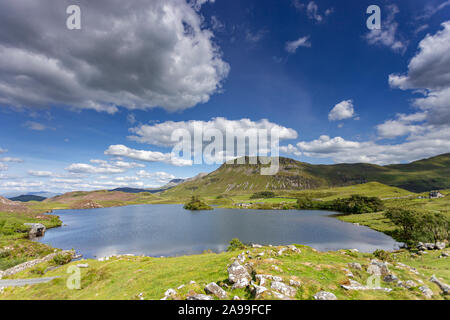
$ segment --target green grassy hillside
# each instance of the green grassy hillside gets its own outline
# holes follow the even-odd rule
[[[216,282],[224,288],[229,299],[237,295],[241,300],[264,299],[275,299],[270,296],[255,297],[249,289],[232,289],[228,281],[227,266],[233,262],[237,255],[249,249],[246,262],[251,262],[253,278],[258,274],[277,276],[285,283],[295,280],[300,284],[291,299],[302,300],[312,300],[315,293],[324,290],[334,293],[339,300],[366,300],[370,299],[391,300],[420,300],[426,298],[418,288],[422,283],[430,288],[434,294],[431,299],[441,300],[446,298],[436,284],[430,282],[430,277],[434,274],[447,284],[450,278],[447,260],[439,258],[441,251],[433,251],[426,255],[417,257],[404,250],[391,253],[389,269],[403,282],[410,280],[415,281],[415,287],[409,289],[400,286],[395,282],[388,283],[381,280],[380,285],[391,290],[390,292],[373,290],[345,290],[341,285],[349,285],[349,278],[364,285],[368,284],[369,274],[365,271],[375,255],[345,250],[330,252],[320,252],[305,246],[297,246],[302,252],[294,252],[289,249],[280,254],[276,253],[283,247],[246,248],[240,251],[225,252],[220,254],[208,253],[197,255],[168,258],[136,257],[125,256],[113,257],[105,261],[92,260],[76,261],[55,269],[51,262],[42,264],[8,278],[60,277],[44,284],[4,289],[0,295],[0,299],[38,299],[121,299],[146,300],[163,298],[166,290],[170,288],[175,289],[176,293],[171,299],[185,299],[188,295],[203,293],[207,283]],[[80,263],[88,263],[88,268],[81,269],[80,290],[70,290],[66,285],[71,274],[67,272],[69,266],[75,266]],[[360,263],[362,270],[350,269],[348,263]],[[412,272],[403,265],[417,268],[417,273]]]
[[[277,191],[296,190],[307,190],[355,185],[370,182],[377,182],[415,192],[423,192],[435,189],[450,189],[450,153],[439,156],[406,164],[381,166],[370,164],[361,164],[312,165],[287,158],[280,158],[280,168],[278,174],[271,176],[264,176],[260,174],[261,165],[243,164],[223,164],[221,167],[200,179],[186,182],[162,193],[162,196],[186,198],[193,194],[202,195],[236,194],[249,193],[267,190]]]

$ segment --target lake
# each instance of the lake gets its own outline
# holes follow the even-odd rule
[[[61,210],[56,212],[64,223],[62,227],[47,230],[46,234],[40,241],[57,248],[74,249],[86,258],[102,257],[114,254],[130,254],[153,256],[173,256],[200,253],[208,249],[218,252],[226,250],[229,241],[233,238],[238,238],[245,243],[252,243],[278,245],[300,244],[307,245],[322,251],[354,248],[364,252],[371,252],[377,249],[391,250],[399,247],[398,243],[388,236],[365,227],[343,222],[331,216],[334,212],[298,210],[245,210],[216,208],[212,211],[201,211],[193,212],[185,210],[181,205],[169,205],[140,205],[121,207],[81,210]]]

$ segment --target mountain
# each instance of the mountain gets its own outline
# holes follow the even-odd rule
[[[11,199],[11,198],[18,197],[24,195],[41,196],[39,197],[50,198],[61,194],[59,193],[49,192],[45,191],[31,192],[25,192],[21,191],[23,192],[10,192],[4,193],[0,196]]]
[[[163,195],[174,196],[187,196],[193,193],[200,195],[209,195],[240,192],[249,193],[267,190],[302,190],[333,187],[345,186],[370,182],[377,182],[405,189],[414,192],[423,192],[438,189],[450,189],[450,153],[406,164],[399,164],[382,166],[364,163],[325,165],[314,165],[287,158],[280,157],[280,168],[278,174],[271,176],[260,175],[261,165],[248,164],[248,157],[246,157],[246,164],[241,165],[226,163],[209,174],[192,181],[187,181],[164,192]]]
[[[128,193],[139,193],[143,192],[156,193],[162,192],[174,187],[186,181],[192,181],[204,176],[205,175],[207,175],[207,173],[201,173],[196,176],[188,179],[183,179],[179,178],[170,180],[168,183],[158,188],[146,189],[135,188],[123,187],[110,190],[108,191],[116,191]]]
[[[39,197],[49,198],[54,197],[60,195],[60,193],[51,192],[45,191],[41,191],[37,192],[32,192],[26,193],[26,195],[41,196]]]
[[[36,201],[42,201],[46,199],[46,197],[44,197],[33,195],[20,195],[20,196],[9,198],[10,200],[15,201],[23,202]]]
[[[127,193],[133,193],[150,192],[146,189],[133,188],[125,187],[120,187],[122,188],[118,188],[110,190],[109,191],[113,192],[115,191]]]

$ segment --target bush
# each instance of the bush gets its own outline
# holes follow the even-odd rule
[[[435,242],[445,240],[449,238],[449,218],[448,218],[442,214],[433,212],[426,212],[420,213],[414,210],[401,208],[391,208],[385,212],[385,217],[391,220],[399,229],[394,236],[398,241],[402,241],[410,245],[413,245],[420,241],[423,242]]]
[[[383,210],[384,206],[382,202],[379,198],[375,197],[369,197],[358,195],[353,195],[349,198],[337,199],[330,201],[316,201],[312,200],[308,197],[302,197],[297,199],[297,205],[298,209],[307,209],[328,210],[351,214],[357,214],[378,212]]]
[[[258,192],[253,194],[250,198],[251,199],[260,199],[271,198],[275,197],[275,193],[270,191],[261,191],[263,192]]]
[[[229,247],[228,245],[227,251],[232,251],[245,249],[246,246],[237,238],[233,238],[229,243]]]
[[[383,250],[377,249],[379,250],[377,250],[373,252],[373,256],[383,261],[392,261],[391,253]]]
[[[72,258],[71,255],[67,254],[59,254],[55,256],[54,256],[52,261],[53,261],[54,264],[59,265],[64,265],[70,262],[71,262]]]
[[[189,202],[184,205],[184,209],[193,211],[204,210],[212,210],[213,208],[199,199],[197,196],[192,196],[191,200]]]
[[[38,266],[33,269],[31,270],[30,271],[31,274],[40,275],[44,275],[46,270],[46,267],[44,266]]]

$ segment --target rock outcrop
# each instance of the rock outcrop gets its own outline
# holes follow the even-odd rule
[[[218,285],[214,282],[212,282],[207,285],[206,286],[204,289],[207,294],[212,294],[219,298],[220,299],[226,299],[227,297],[227,293]]]
[[[35,239],[44,236],[46,229],[46,228],[43,224],[37,223],[26,223],[23,225],[27,226],[31,227],[30,228],[28,235],[29,239]]]
[[[229,281],[233,284],[233,289],[240,288],[244,288],[250,285],[251,277],[246,268],[241,265],[238,261],[235,261],[234,263],[229,266],[227,270],[229,275],[228,277]]]
[[[324,291],[320,291],[314,295],[314,299],[317,300],[338,300],[337,298],[333,293]]]
[[[447,284],[441,281],[434,275],[431,276],[430,281],[436,284],[442,290],[443,294],[448,295],[450,291],[450,286]]]

